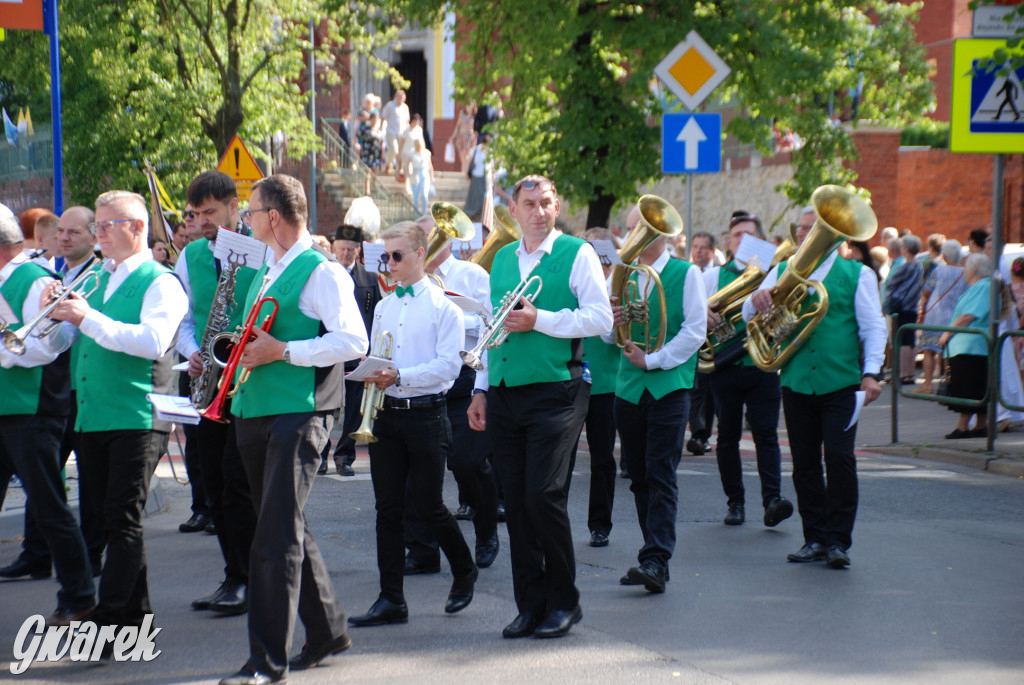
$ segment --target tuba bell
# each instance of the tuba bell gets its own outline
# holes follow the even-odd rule
[[[667,309],[664,290],[657,272],[649,265],[633,265],[632,263],[652,242],[660,237],[674,237],[683,231],[683,221],[677,210],[665,200],[657,196],[648,194],[639,199],[637,206],[641,214],[641,220],[628,236],[619,252],[622,264],[613,265],[611,277],[611,294],[618,297],[622,312],[622,323],[615,328],[616,345],[622,349],[630,342],[648,353],[654,352],[662,347],[665,341],[667,321]],[[637,290],[637,283],[629,280],[633,272],[644,272],[657,292],[660,311],[660,323],[657,335],[652,340],[650,328],[650,304],[646,297],[641,297]],[[644,324],[643,341],[631,341],[633,323]]]
[[[495,257],[500,248],[522,238],[522,232],[518,223],[505,205],[495,205],[494,210],[495,225],[491,229],[489,236],[481,249],[469,260],[490,272]]]
[[[763,370],[773,372],[784,366],[800,348],[827,313],[829,303],[827,291],[821,282],[808,280],[811,274],[846,240],[867,241],[877,232],[877,219],[869,204],[853,191],[836,185],[824,185],[813,191],[812,202],[817,218],[804,241],[790,260],[772,291],[772,303],[768,312],[756,314],[747,324],[747,338],[745,346],[755,364]]]

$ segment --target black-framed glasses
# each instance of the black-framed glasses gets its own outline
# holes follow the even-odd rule
[[[124,219],[120,220],[111,220],[99,222],[92,222],[86,225],[92,233],[106,233],[115,224],[127,222],[134,222],[136,219]]]
[[[265,211],[270,211],[271,207],[264,207],[262,208],[248,209],[240,211],[239,214],[241,221],[247,225],[249,225],[249,221],[254,214]]]
[[[521,189],[531,191],[539,187],[542,193],[549,190],[555,191],[555,185],[553,181],[547,180],[540,181],[530,180],[522,180],[514,186],[513,193],[515,196]]]
[[[416,250],[407,250],[405,251],[383,252],[380,257],[380,262],[386,265],[393,259],[395,263],[400,263],[404,255],[414,252]]]
[[[200,216],[202,216],[200,212],[192,210],[187,210],[183,212],[183,218],[187,220],[191,220]]]

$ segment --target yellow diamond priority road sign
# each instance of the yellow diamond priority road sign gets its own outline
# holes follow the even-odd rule
[[[654,72],[670,91],[690,110],[696,109],[729,75],[730,69],[714,51],[695,31],[691,30],[683,41],[677,45],[655,68]]]

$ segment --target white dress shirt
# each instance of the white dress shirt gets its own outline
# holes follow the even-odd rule
[[[69,267],[66,262],[60,271],[62,278],[63,285],[68,285],[74,281],[85,269],[93,267],[98,258],[94,255],[90,255],[87,259],[78,265],[73,267]]]
[[[322,322],[327,332],[320,336],[305,340],[294,340],[287,343],[291,365],[326,367],[360,357],[367,350],[367,337],[362,318],[354,298],[354,281],[338,261],[326,260],[315,267],[300,292],[298,303],[299,311],[308,317]],[[297,256],[312,247],[312,236],[304,230],[296,242],[279,262],[272,250],[267,261],[267,289],[271,286]],[[260,287],[262,281],[254,281],[253,287]]]
[[[472,262],[456,259],[452,254],[436,268],[435,272],[443,281],[445,290],[474,299],[487,310],[491,311],[489,274],[480,266]],[[462,311],[465,334],[465,344],[468,349],[475,347],[484,324],[481,315]]]
[[[4,368],[20,367],[31,368],[48,364],[54,361],[57,357],[70,344],[57,336],[49,336],[41,339],[30,333],[24,341],[26,350],[23,355],[12,354],[5,346],[0,345],[0,365]],[[20,319],[20,323],[24,324],[37,315],[41,308],[40,303],[43,291],[55,280],[51,277],[43,276],[34,280],[22,305],[20,312],[14,312]],[[0,283],[6,281],[22,263],[32,261],[23,253],[16,256],[0,270]],[[38,332],[42,326],[48,325],[44,322],[33,332]],[[12,303],[6,303],[10,307]]]
[[[379,301],[375,308],[372,339],[376,341],[385,330],[395,337],[391,357],[399,373],[401,385],[393,385],[384,390],[387,395],[398,398],[407,398],[442,393],[450,389],[459,375],[462,365],[460,351],[465,349],[462,311],[439,288],[424,277],[412,285],[415,295],[399,297],[393,294]]]
[[[666,370],[674,368],[688,361],[700,348],[706,338],[706,313],[707,299],[705,295],[704,276],[696,265],[687,270],[684,283],[682,306],[683,322],[678,332],[657,351],[645,354],[645,361],[648,370],[662,369]],[[647,302],[655,287],[645,272],[640,272],[637,279],[637,288],[643,301]],[[659,276],[672,258],[667,250],[651,265]],[[615,340],[614,332],[601,337],[606,343],[613,344]],[[674,331],[666,331],[667,339]],[[654,306],[658,306],[656,298]]]
[[[878,374],[883,364],[885,346],[887,335],[885,321],[881,313],[877,279],[872,269],[861,267],[855,294],[855,315],[862,352],[863,362],[862,373]],[[838,257],[838,252],[833,252],[810,276],[807,280],[823,282]],[[779,265],[773,267],[757,290],[769,290],[777,284]],[[750,297],[744,302],[742,313],[744,321],[749,322],[756,312]]]

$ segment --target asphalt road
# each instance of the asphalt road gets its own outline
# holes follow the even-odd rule
[[[584,620],[563,640],[502,640],[500,629],[515,616],[505,526],[500,526],[502,548],[495,566],[482,571],[473,605],[451,617],[441,611],[452,579],[446,563],[440,575],[408,577],[405,589],[411,616],[407,625],[352,630],[353,648],[312,671],[290,674],[291,683],[708,683],[801,685],[822,683],[975,684],[1024,682],[1024,481],[954,465],[869,453],[859,455],[861,502],[849,569],[837,572],[821,564],[791,565],[784,557],[803,543],[797,515],[772,530],[761,525],[752,452],[744,449],[749,521],[738,528],[721,524],[726,509],[713,457],[686,457],[681,464],[677,546],[667,593],[655,596],[616,581],[634,561],[641,540],[627,480],[619,479],[610,547],[595,550],[586,545],[587,454],[581,451],[570,499]],[[160,656],[150,663],[36,663],[20,677],[8,672],[16,634],[27,616],[52,612],[56,585],[53,581],[0,582],[0,680],[22,683],[212,683],[242,666],[248,654],[245,617],[220,618],[190,609],[190,600],[217,587],[222,569],[214,537],[178,534],[177,525],[188,517],[188,488],[174,482],[166,461],[159,469],[165,510],[146,519],[146,540]],[[362,613],[377,596],[373,500],[367,460],[359,459],[356,478],[319,477],[306,512],[348,613]],[[0,517],[0,562],[7,563],[17,555],[20,518],[10,512]],[[784,493],[793,499],[788,455],[784,454]],[[454,482],[448,479],[445,499],[455,505]],[[299,627],[293,652],[300,648],[304,635]],[[472,545],[472,525],[461,523]]]

